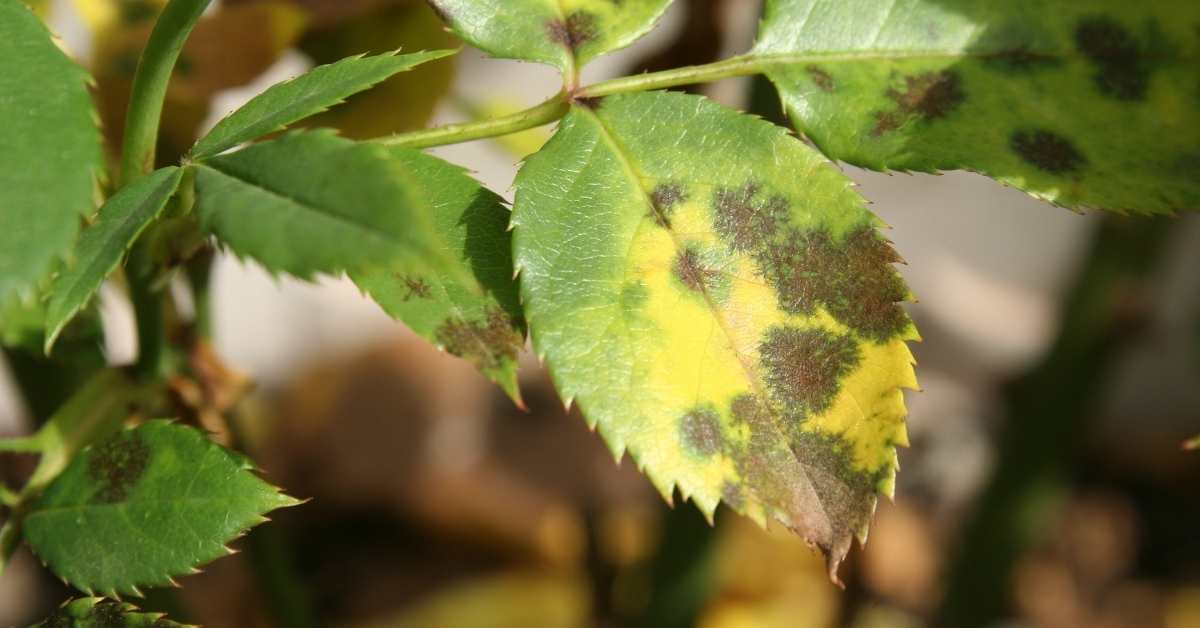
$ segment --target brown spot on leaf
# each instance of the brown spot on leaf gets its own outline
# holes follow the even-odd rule
[[[718,416],[712,408],[700,407],[687,412],[680,420],[679,427],[682,442],[687,451],[700,456],[707,457],[719,452],[723,446],[723,438]]]
[[[840,388],[842,379],[856,368],[861,358],[855,341],[849,336],[836,334],[822,329],[804,329],[778,326],[768,329],[759,347],[762,376],[773,399],[790,415],[805,416],[822,412],[831,406]]]
[[[135,432],[123,431],[95,446],[88,459],[87,475],[100,486],[95,498],[101,503],[114,503],[124,501],[145,472],[150,458],[150,449]]]
[[[595,39],[597,35],[597,30],[594,15],[583,11],[577,11],[567,16],[565,21],[561,20],[551,20],[546,23],[547,36],[554,42],[562,45],[573,52],[586,43]]]
[[[670,228],[670,219],[676,205],[686,200],[686,195],[681,184],[668,182],[656,185],[650,194],[651,208],[649,214],[658,225],[666,228]]]
[[[1058,175],[1074,171],[1080,168],[1086,161],[1069,140],[1051,131],[1039,130],[1019,130],[1013,133],[1010,140],[1010,146],[1022,159],[1044,171]]]
[[[405,275],[401,277],[405,284],[407,291],[402,301],[408,301],[413,298],[428,299],[431,295],[431,289],[428,283],[422,277]]]
[[[786,240],[766,246],[754,253],[754,257],[778,294],[781,308],[792,314],[812,314],[820,304],[835,318],[869,339],[884,342],[907,328],[910,321],[899,303],[907,297],[907,289],[892,265],[902,261],[891,246],[870,227],[862,227],[846,236],[843,242],[837,243],[828,232],[821,230],[806,232],[792,230]]]
[[[753,182],[749,182],[740,188],[717,188],[714,194],[714,227],[718,234],[726,240],[732,250],[744,252],[754,250],[770,240],[780,225],[785,222],[790,205],[785,197],[777,195],[763,199],[759,197],[760,186]]]
[[[1137,42],[1125,27],[1107,16],[1094,16],[1082,19],[1078,24],[1075,33],[1076,44],[1080,50],[1098,68],[1094,78],[1098,89],[1107,96],[1126,101],[1143,99],[1148,86],[1149,69]]]
[[[867,526],[876,500],[878,476],[886,470],[882,470],[877,474],[868,474],[854,468],[851,457],[850,446],[837,437],[813,432],[798,431],[790,440],[790,446],[797,459],[802,461],[825,510],[834,524],[841,529],[838,534],[852,534]]]
[[[896,110],[876,113],[876,126],[871,132],[877,136],[900,127],[905,122],[914,118],[933,120],[944,118],[962,103],[965,99],[960,76],[954,70],[944,70],[905,77],[905,88],[903,92],[890,87],[886,95],[898,105]]]
[[[706,267],[699,251],[695,248],[689,247],[679,252],[676,257],[672,269],[674,275],[684,286],[693,291],[702,292],[711,287],[713,281],[720,272]]]
[[[490,308],[484,321],[467,321],[459,317],[451,317],[435,330],[435,337],[448,353],[468,360],[480,368],[496,368],[504,361],[515,360],[518,352],[523,345],[524,339],[511,317],[500,308]]]
[[[572,97],[571,102],[576,105],[592,111],[594,111],[598,109],[602,103],[604,98],[603,96],[598,96],[594,97]]]
[[[815,65],[809,65],[805,68],[812,82],[822,91],[831,93],[834,89],[834,82],[830,74],[825,70]]]
[[[96,603],[90,610],[87,617],[87,625],[96,628],[121,628],[124,624],[122,609],[120,604],[116,602],[107,600],[103,600]]]

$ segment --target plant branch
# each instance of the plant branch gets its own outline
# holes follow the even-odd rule
[[[118,180],[119,186],[127,185],[152,170],[154,165],[156,144],[162,110],[170,77],[185,42],[197,21],[211,0],[170,0],[157,21],[136,70],[126,117],[120,175]]]
[[[747,55],[732,58],[705,65],[683,67],[674,69],[619,78],[584,87],[577,92],[576,98],[594,98],[623,93],[662,89],[690,84],[710,82],[726,78],[759,74],[766,64],[762,58]]]
[[[551,123],[565,116],[570,107],[564,91],[555,96],[534,107],[510,115],[478,121],[452,124],[379,138],[373,141],[387,145],[414,148],[422,148],[459,143],[511,134]]]

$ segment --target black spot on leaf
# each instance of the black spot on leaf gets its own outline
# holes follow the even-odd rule
[[[428,283],[421,277],[409,275],[401,276],[400,277],[404,283],[407,291],[402,301],[408,301],[413,298],[424,299],[430,298],[431,294],[431,289]]]
[[[547,36],[554,42],[564,46],[573,52],[577,51],[579,47],[595,39],[597,35],[597,29],[594,16],[584,11],[577,11],[567,16],[565,21],[561,20],[552,20],[546,23]]]
[[[834,82],[830,74],[825,70],[815,65],[808,65],[805,69],[813,83],[821,90],[828,93],[834,91]]]
[[[871,131],[876,136],[896,129],[913,117],[930,121],[946,117],[966,99],[960,76],[954,70],[944,70],[936,72],[928,72],[913,76],[905,77],[905,88],[902,92],[890,87],[886,95],[898,105],[896,110],[876,113],[876,126]]]
[[[792,229],[784,241],[772,243],[753,253],[765,276],[775,289],[782,309],[792,314],[812,314],[820,304],[835,318],[869,339],[883,342],[906,330],[910,322],[899,303],[907,297],[907,289],[892,265],[902,261],[891,246],[870,227],[863,227],[849,234],[839,243],[826,231],[801,232]]]
[[[89,626],[96,628],[120,628],[124,625],[122,609],[119,603],[107,600],[103,600],[95,604],[89,612],[87,617]]]
[[[822,412],[831,406],[840,388],[842,378],[854,370],[861,358],[854,340],[850,336],[836,334],[822,329],[804,329],[778,326],[768,329],[759,347],[760,361],[764,380],[772,398],[790,415],[806,416]]]
[[[785,197],[776,195],[765,198],[759,197],[760,186],[753,182],[749,182],[740,188],[717,188],[714,194],[713,206],[714,212],[714,227],[718,234],[727,241],[732,250],[744,252],[754,250],[769,241],[781,224],[786,221],[790,204]]]
[[[681,185],[669,182],[657,184],[650,194],[651,208],[649,216],[653,218],[659,226],[669,228],[671,216],[677,204],[686,200],[686,195]]]
[[[448,353],[466,359],[482,369],[499,367],[504,360],[514,360],[524,343],[523,335],[517,329],[512,318],[500,308],[489,308],[484,321],[467,321],[459,317],[451,317],[435,330],[435,337]]]
[[[1039,130],[1018,130],[1010,137],[1010,147],[1025,161],[1051,174],[1059,175],[1078,170],[1086,161],[1070,141],[1059,135],[1049,131]]]
[[[677,254],[672,267],[673,274],[684,286],[693,291],[702,292],[710,288],[720,272],[707,267],[699,251],[693,247],[683,249]]]
[[[692,410],[681,417],[679,424],[680,436],[685,449],[691,453],[703,457],[707,457],[719,452],[723,446],[723,438],[718,416],[712,408],[701,407]]]
[[[1149,71],[1145,57],[1137,42],[1125,27],[1110,18],[1102,16],[1083,18],[1078,24],[1075,33],[1076,44],[1080,50],[1097,68],[1094,79],[1100,92],[1119,100],[1131,101],[1144,99],[1148,84]]]
[[[114,503],[124,501],[145,472],[150,458],[150,449],[135,432],[124,431],[95,446],[88,459],[88,477],[100,486],[95,498],[101,503]]]

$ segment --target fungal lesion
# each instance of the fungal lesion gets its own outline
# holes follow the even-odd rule
[[[713,192],[713,226],[717,234],[722,237],[734,252],[747,252],[760,249],[770,241],[772,237],[787,220],[791,205],[785,196],[777,194],[763,194],[761,184],[752,180],[739,187],[718,186]]]
[[[126,431],[117,434],[95,446],[88,459],[87,473],[89,477],[98,486],[94,497],[100,503],[116,503],[126,500],[146,471],[150,461],[150,448],[137,433]]]
[[[708,406],[699,406],[685,413],[679,420],[678,428],[681,441],[685,451],[694,456],[701,458],[708,458],[724,450],[725,446],[725,438],[723,434],[719,416],[715,408]]]
[[[677,206],[687,200],[688,196],[684,188],[680,183],[668,181],[656,184],[649,194],[650,207],[647,212],[647,217],[652,218],[659,227],[671,228],[671,218]]]
[[[772,400],[783,410],[790,423],[798,425],[807,417],[824,412],[833,405],[845,377],[855,370],[861,361],[861,355],[855,340],[849,336],[818,328],[804,328],[788,326],[775,326],[767,330],[758,348],[759,362],[763,380]]]
[[[965,101],[966,97],[960,74],[952,69],[938,70],[904,77],[904,86],[902,90],[890,86],[885,95],[897,105],[894,110],[876,112],[876,122],[871,132],[873,136],[879,136],[899,128],[906,123],[915,119],[929,121],[945,118],[958,108]]]
[[[1137,101],[1145,99],[1151,70],[1147,56],[1137,40],[1126,27],[1110,17],[1098,15],[1083,18],[1077,24],[1074,35],[1076,45],[1080,51],[1097,68],[1093,78],[1097,88],[1104,95],[1123,101]]]
[[[1086,159],[1070,141],[1061,135],[1045,129],[1019,129],[1010,136],[1010,147],[1021,159],[1045,172],[1055,175],[1061,175],[1077,171],[1086,164]]]
[[[435,330],[435,339],[449,353],[467,360],[481,369],[493,369],[515,360],[519,351],[524,343],[524,336],[515,320],[501,308],[492,306],[488,308],[483,319],[479,321],[467,320],[460,316],[451,316]]]
[[[576,11],[569,14],[563,19],[554,19],[547,21],[545,25],[547,36],[552,42],[563,46],[573,53],[577,52],[582,46],[596,39],[598,35],[597,21],[594,15],[585,11]]]

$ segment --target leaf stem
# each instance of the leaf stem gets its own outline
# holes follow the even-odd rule
[[[211,0],[170,0],[158,19],[139,62],[134,79],[126,117],[120,175],[118,179],[119,186],[123,186],[150,172],[154,166],[156,144],[162,110],[170,77],[186,40],[200,16],[209,4]]]
[[[43,447],[43,440],[36,435],[0,439],[0,451],[20,453],[37,453],[42,451]]]
[[[452,124],[379,138],[373,141],[387,145],[414,148],[423,148],[464,142],[510,134],[548,124],[563,117],[569,109],[569,102],[564,91],[534,107],[510,115],[478,121]]]
[[[697,83],[710,82],[726,78],[751,75],[760,73],[765,65],[763,59],[755,56],[743,55],[708,64],[680,68],[619,78],[584,87],[576,93],[576,98],[596,98],[614,94],[661,89]]]

